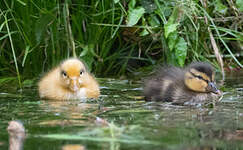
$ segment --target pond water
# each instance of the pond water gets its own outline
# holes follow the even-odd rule
[[[51,150],[56,149],[64,149],[109,150],[123,150],[138,149],[145,150],[149,149],[153,150],[170,149],[188,149],[192,150],[203,149],[243,149],[243,73],[236,75],[228,75],[221,89],[224,93],[222,100],[213,107],[207,106],[200,107],[178,106],[171,105],[168,103],[153,103],[145,102],[142,96],[142,83],[138,81],[119,80],[109,79],[100,79],[101,91],[101,96],[99,100],[91,100],[86,102],[74,101],[62,102],[64,101],[47,101],[39,99],[36,88],[36,86],[25,87],[22,92],[16,90],[16,87],[1,87],[0,94],[0,149],[8,149],[8,133],[6,129],[10,120],[20,120],[23,124],[26,130],[26,137],[24,141],[24,149],[28,150],[39,149]]]

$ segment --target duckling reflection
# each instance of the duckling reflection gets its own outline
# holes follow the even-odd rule
[[[170,66],[163,67],[159,69],[156,75],[152,76],[152,78],[145,81],[144,93],[146,101],[162,101],[173,102],[173,104],[190,104],[190,105],[208,102],[213,99],[217,99],[222,94],[217,88],[215,84],[214,76],[215,76],[213,67],[209,64],[204,62],[196,62],[191,64],[185,68],[181,68]]]
[[[23,148],[24,141],[26,137],[25,130],[25,129],[22,123],[18,121],[10,121],[8,126],[7,129],[9,136],[9,150],[22,150]]]
[[[58,125],[67,126],[72,125],[70,126],[76,125],[81,126],[79,125],[88,126],[93,123],[95,119],[93,116],[103,110],[99,110],[99,106],[98,104],[90,103],[82,103],[78,100],[61,101],[57,100],[53,100],[49,101],[42,101],[40,105],[41,109],[57,117],[44,120],[39,123],[39,125],[57,126]]]

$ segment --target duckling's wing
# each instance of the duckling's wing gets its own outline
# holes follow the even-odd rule
[[[155,78],[151,78],[153,79],[147,80],[145,82],[144,90],[145,100],[148,101],[159,101],[161,98],[161,89],[162,91],[161,86],[162,86],[160,81]]]
[[[173,88],[174,88],[173,90],[173,94],[172,96],[173,100],[173,104],[179,105],[183,105],[186,104],[184,103],[193,99],[194,96],[195,98],[195,92],[192,92],[187,89],[184,85],[185,84],[175,84]]]
[[[172,66],[165,66],[161,68],[157,71],[157,75],[156,78],[160,79],[164,79],[164,78],[173,80],[174,81],[182,80],[184,77],[184,70],[183,70],[180,68]]]
[[[169,66],[165,66],[158,69],[156,74],[145,81],[144,91],[145,99],[148,101],[173,101],[173,94],[175,89],[174,89],[176,84],[183,84],[184,72],[182,69],[175,67]]]

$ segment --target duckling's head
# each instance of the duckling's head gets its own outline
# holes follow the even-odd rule
[[[195,62],[197,63],[193,63],[186,68],[185,76],[184,77],[184,81],[186,86],[193,91],[198,92],[211,93],[220,94],[220,92],[217,88],[215,84],[214,77],[215,76],[213,68],[210,64],[202,62]]]
[[[86,78],[87,74],[85,66],[79,59],[75,58],[71,58],[66,60],[62,63],[61,63],[59,71],[60,71],[60,78],[62,86],[63,86],[68,89],[74,92],[78,91],[83,85],[84,81]]]

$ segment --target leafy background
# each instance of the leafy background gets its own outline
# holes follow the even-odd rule
[[[113,76],[117,77],[132,76],[136,75],[140,72],[149,72],[153,69],[155,65],[165,63],[182,66],[193,61],[208,61],[214,64],[220,71],[230,68],[238,68],[242,67],[243,43],[242,25],[243,11],[243,0],[228,0],[224,1],[220,0],[172,0],[168,1],[158,0],[92,0],[88,1],[56,0],[48,1],[42,0],[38,1],[28,0],[1,0],[0,5],[0,83],[18,79],[20,85],[27,79],[38,78],[44,72],[55,66],[62,60],[68,57],[76,56],[84,60],[91,71],[99,77],[106,77]]]

